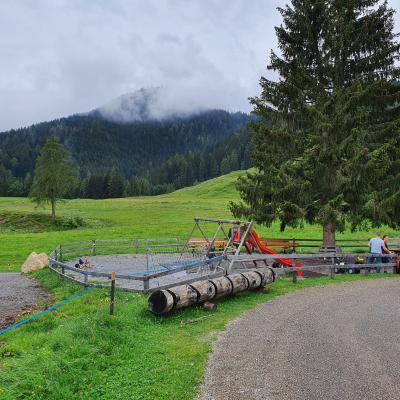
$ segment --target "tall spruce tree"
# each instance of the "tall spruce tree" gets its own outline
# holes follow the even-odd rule
[[[280,220],[282,230],[287,226],[299,226],[305,221],[323,225],[323,240],[325,245],[335,245],[335,232],[343,230],[347,222],[355,229],[368,220],[375,226],[383,224],[398,228],[400,220],[400,88],[398,84],[400,73],[398,65],[400,48],[394,28],[394,10],[389,8],[384,0],[293,0],[291,4],[280,10],[284,22],[276,30],[281,55],[272,52],[268,69],[280,74],[278,82],[261,77],[261,95],[251,99],[255,114],[261,118],[253,124],[252,143],[256,172],[249,173],[237,183],[243,202],[229,205],[235,216],[245,216],[268,225],[275,220]]]
[[[42,148],[36,162],[35,174],[30,195],[32,200],[38,204],[46,203],[50,203],[52,208],[52,217],[54,221],[56,217],[56,203],[72,189],[77,184],[77,170],[67,149],[58,142],[58,137],[50,136]]]
[[[118,198],[123,197],[124,189],[125,186],[123,178],[116,167],[113,167],[109,175],[108,184],[108,196],[111,198]]]

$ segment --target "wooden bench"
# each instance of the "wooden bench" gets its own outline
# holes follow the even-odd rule
[[[298,243],[291,240],[281,239],[276,239],[260,238],[260,242],[265,246],[270,247],[276,247],[283,248],[285,252],[291,249],[294,249],[300,245]]]

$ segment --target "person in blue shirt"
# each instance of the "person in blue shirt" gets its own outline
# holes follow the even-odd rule
[[[371,255],[368,259],[368,264],[375,264],[373,263],[381,264],[382,262],[382,256],[380,256],[384,253],[388,253],[389,251],[387,248],[385,243],[382,238],[381,233],[378,232],[374,238],[370,239],[369,244],[370,251]],[[379,266],[377,267],[376,268],[376,272],[380,274],[380,266]],[[368,272],[371,272],[371,266],[368,267]]]

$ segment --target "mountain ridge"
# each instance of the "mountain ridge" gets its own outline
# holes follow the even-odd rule
[[[134,175],[142,175],[175,155],[183,155],[189,152],[201,152],[220,143],[251,121],[252,117],[244,113],[232,113],[222,110],[208,110],[195,115],[174,117],[162,120],[150,120],[125,123],[114,122],[94,115],[74,115],[32,125],[26,128],[6,131],[0,134],[0,195],[27,195],[28,187],[22,188],[24,179],[28,180],[25,186],[29,186],[34,170],[36,159],[43,144],[50,135],[58,136],[60,141],[72,154],[80,173],[82,179],[94,173],[105,173],[115,167],[127,180]]]

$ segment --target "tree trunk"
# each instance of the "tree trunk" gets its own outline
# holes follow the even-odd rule
[[[52,219],[54,223],[56,218],[55,209],[56,203],[55,199],[51,199],[52,215]]]
[[[323,226],[323,246],[335,247],[336,245],[335,230],[332,224],[330,223],[328,223]]]

